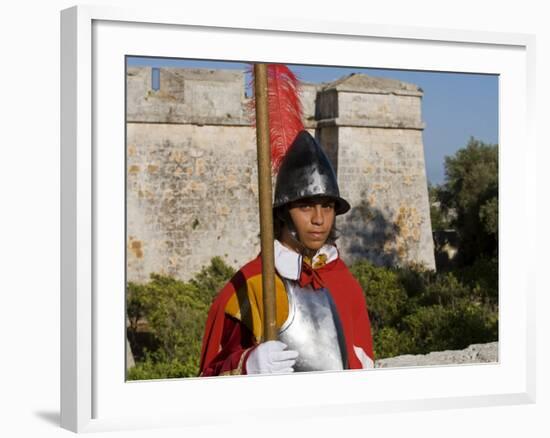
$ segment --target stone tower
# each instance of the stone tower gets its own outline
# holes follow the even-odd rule
[[[434,253],[425,167],[422,133],[424,126],[421,116],[421,99],[424,92],[415,85],[389,79],[372,77],[361,74],[354,74],[325,85],[318,90],[316,104],[316,134],[334,164],[342,194],[352,205],[352,211],[338,219],[337,225],[342,230],[339,245],[344,259],[349,262],[365,257],[379,265],[404,265],[413,261],[435,270]]]
[[[151,67],[134,67],[127,70],[127,279],[138,282],[147,281],[151,272],[163,273],[185,280],[192,276],[214,256],[221,256],[228,264],[238,267],[259,253],[258,194],[255,133],[248,114],[244,72],[227,70],[160,68],[160,88],[153,88]],[[336,223],[342,231],[338,244],[343,258],[348,262],[364,257],[383,265],[401,264],[412,261],[434,267],[433,252],[422,139],[421,103],[422,93],[415,85],[361,75],[353,75],[329,84],[304,84],[302,95],[305,127],[316,135],[334,163],[343,196],[350,201],[353,209]]]

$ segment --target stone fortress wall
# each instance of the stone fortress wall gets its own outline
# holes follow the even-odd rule
[[[167,274],[185,280],[193,276],[215,256],[220,256],[235,269],[260,253],[255,130],[251,125],[245,92],[245,75],[242,71],[172,68],[160,68],[160,88],[153,89],[151,67],[131,67],[127,71],[127,280],[145,283],[152,272]],[[435,269],[422,135],[424,126],[421,115],[422,90],[414,84],[356,74],[325,84],[303,84],[301,95],[305,126],[320,142],[331,159],[337,173],[342,195],[352,204],[352,211],[336,219],[341,232],[338,247],[343,258],[348,264],[359,258],[367,258],[379,265],[400,265],[413,262]]]

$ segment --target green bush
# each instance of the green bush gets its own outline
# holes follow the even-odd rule
[[[397,356],[404,354],[414,353],[416,350],[412,339],[406,331],[400,331],[394,327],[383,327],[377,330],[376,330],[373,336],[375,358],[378,359]]]
[[[418,354],[425,354],[431,351],[454,350],[463,349],[472,344],[489,342],[497,339],[497,321],[485,308],[461,300],[459,303],[451,307],[436,305],[418,308],[414,313],[404,317],[404,324],[414,346],[411,353]]]
[[[403,268],[392,268],[376,267],[366,261],[359,261],[351,266],[351,271],[361,284],[366,296],[373,336],[375,358],[380,359],[405,354],[425,354],[431,351],[454,349],[462,349],[473,343],[483,343],[498,340],[498,293],[497,288],[498,268],[496,259],[480,259],[473,266],[463,268],[455,272],[444,272],[438,273],[415,266]]]
[[[477,299],[490,306],[496,309],[498,302],[498,257],[480,257],[471,265],[457,269],[455,273],[460,280],[474,291]]]
[[[210,265],[202,268],[201,270],[190,282],[199,292],[201,298],[206,304],[210,305],[213,299],[220,290],[235,273],[234,269],[226,264],[221,257],[213,257],[211,261]]]
[[[373,334],[375,360],[405,354],[425,354],[431,351],[466,348],[469,344],[498,341],[498,262],[496,258],[480,258],[473,265],[450,272],[433,272],[417,266],[398,268],[378,267],[367,261],[357,261],[350,268],[365,292]],[[214,258],[208,266],[203,268],[191,281],[185,282],[153,273],[149,282],[145,284],[129,283],[127,291],[127,311],[130,322],[129,337],[136,360],[136,366],[128,370],[128,380],[194,377],[198,372],[202,337],[208,309],[214,296],[233,275],[234,270],[225,264],[221,258]],[[139,321],[147,321],[148,333],[138,332]]]
[[[371,324],[375,330],[381,327],[398,324],[400,317],[405,312],[405,308],[407,301],[407,294],[405,289],[400,281],[396,271],[387,268],[377,267],[366,261],[359,261],[351,266],[350,270],[361,285],[363,291],[369,291],[366,295],[367,302]]]
[[[156,379],[177,378],[197,376],[197,364],[193,358],[189,358],[183,362],[177,359],[167,359],[161,354],[149,355],[145,360],[137,362],[135,366],[129,369],[127,373],[127,380],[145,380]]]
[[[202,338],[208,310],[212,299],[233,274],[234,270],[226,265],[220,257],[212,259],[211,264],[200,271],[197,276],[188,282],[183,282],[170,277],[151,273],[151,280],[145,284],[128,283],[127,294],[127,311],[130,322],[129,337],[132,349],[136,353],[136,367],[131,369],[128,375],[128,379],[153,379],[165,377],[189,377],[198,375]],[[145,346],[138,333],[138,321],[147,320],[149,333],[152,337]]]
[[[464,285],[450,272],[445,272],[435,276],[426,276],[423,291],[412,300],[413,306],[431,306],[436,305],[447,306],[451,306],[469,296],[471,292],[469,288]]]

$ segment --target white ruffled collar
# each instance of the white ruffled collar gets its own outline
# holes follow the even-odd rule
[[[282,277],[293,280],[296,280],[300,277],[302,264],[302,255],[291,249],[286,247],[282,243],[275,239],[274,244],[275,267],[277,271]],[[326,244],[317,251],[312,260],[311,264],[314,269],[321,267],[329,263],[338,258],[338,250],[334,245]]]

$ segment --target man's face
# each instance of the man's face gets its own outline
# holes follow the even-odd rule
[[[290,204],[289,208],[289,212],[299,238],[303,245],[312,250],[317,250],[324,245],[329,235],[333,225],[335,217],[335,202],[329,198],[316,197],[297,201]]]

